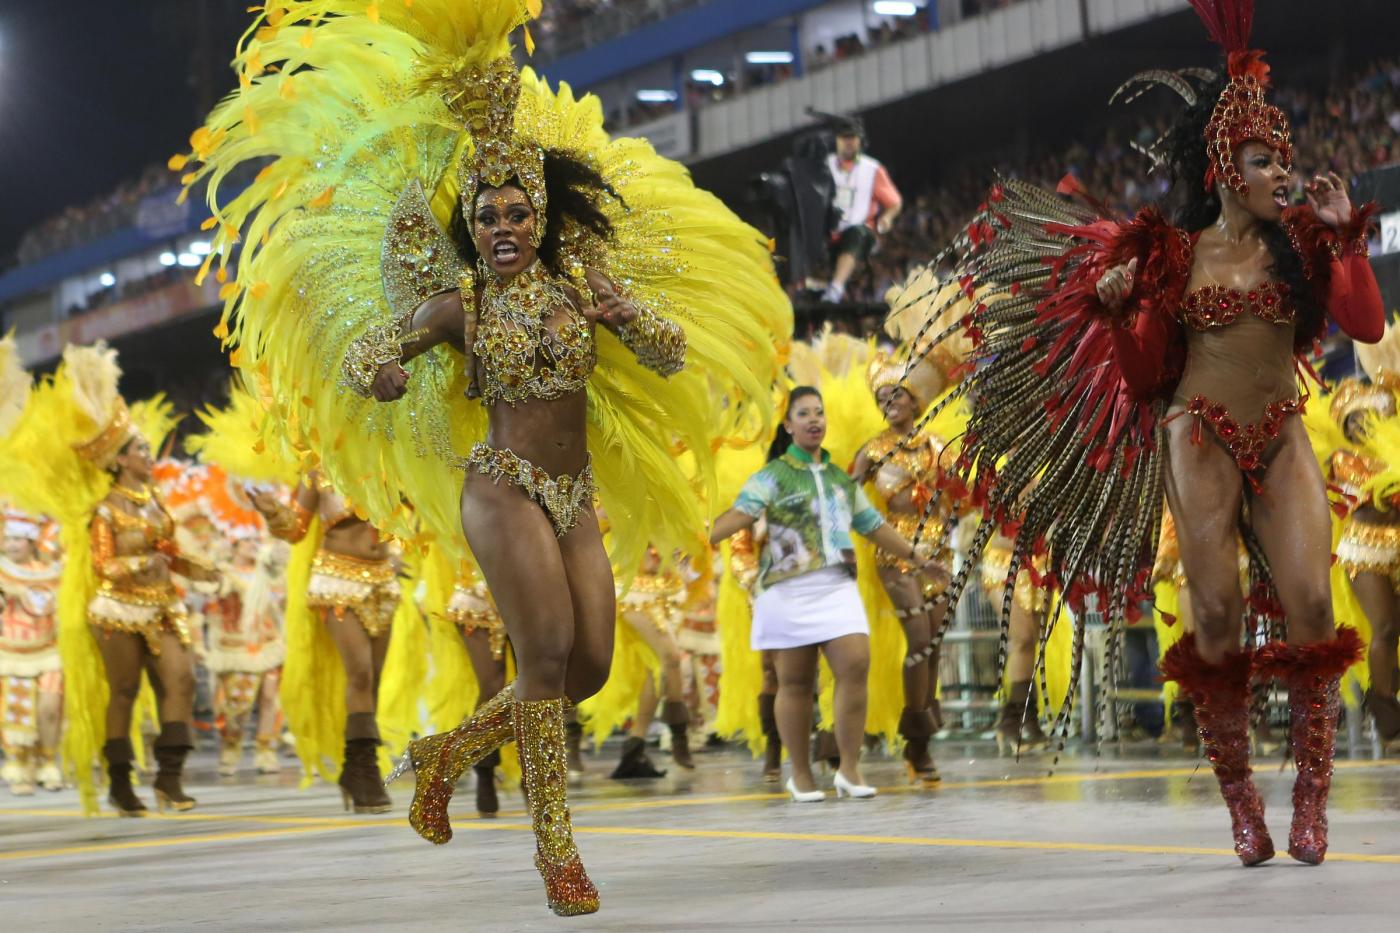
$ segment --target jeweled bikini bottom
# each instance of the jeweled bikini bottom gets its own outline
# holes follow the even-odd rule
[[[595,487],[590,460],[576,477],[566,475],[555,477],[509,450],[495,448],[479,441],[472,449],[466,461],[466,467],[498,481],[503,478],[520,488],[545,511],[554,527],[557,536],[562,537],[576,526],[585,509],[592,509]]]
[[[1203,394],[1191,397],[1184,410],[1170,417],[1176,417],[1183,414],[1194,416],[1196,420],[1192,430],[1192,443],[1198,445],[1204,442],[1202,426],[1207,425],[1230,454],[1256,494],[1264,492],[1261,480],[1265,468],[1264,455],[1269,445],[1279,437],[1286,416],[1302,413],[1303,399],[1284,399],[1269,403],[1258,422],[1241,424],[1231,414],[1225,405],[1213,402]]]

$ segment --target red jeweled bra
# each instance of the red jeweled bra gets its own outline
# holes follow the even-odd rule
[[[1267,281],[1247,290],[1242,290],[1220,285],[1206,285],[1189,292],[1183,299],[1179,312],[1180,319],[1188,326],[1199,331],[1228,326],[1233,323],[1243,314],[1251,314],[1269,323],[1278,324],[1291,324],[1295,317],[1295,309],[1289,299],[1289,289],[1284,283]]]

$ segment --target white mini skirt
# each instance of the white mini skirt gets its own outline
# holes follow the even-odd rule
[[[829,567],[781,581],[766,589],[754,602],[751,647],[756,650],[793,648],[824,643],[845,635],[869,633],[868,622],[856,582],[846,570],[838,567]]]

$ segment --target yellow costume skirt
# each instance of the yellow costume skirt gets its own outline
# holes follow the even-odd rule
[[[1010,547],[999,546],[999,542],[995,541],[984,550],[980,564],[982,584],[989,600],[995,606],[1000,606],[1006,577],[1011,565],[1013,551]],[[1035,612],[1044,611],[1048,605],[1045,591],[1034,586],[1024,561],[1015,583],[1015,601],[1023,609]]]
[[[455,586],[445,610],[446,617],[466,635],[478,630],[488,632],[493,659],[498,661],[502,659],[507,636],[504,624],[496,610],[485,584],[476,584],[469,587],[459,585]]]
[[[378,637],[388,632],[401,596],[400,586],[394,566],[390,560],[368,560],[351,557],[322,549],[315,556],[307,592],[307,605],[312,609],[333,611],[337,618],[343,618],[346,611],[353,611],[370,637]]]
[[[1375,574],[1389,578],[1393,584],[1400,584],[1400,524],[1372,524],[1353,519],[1346,523],[1336,550],[1339,564],[1351,580],[1364,573]]]
[[[88,621],[95,627],[108,632],[122,632],[141,636],[152,656],[159,656],[162,632],[174,633],[181,645],[188,647],[191,643],[187,610],[172,584],[160,586],[103,587],[88,605]]]

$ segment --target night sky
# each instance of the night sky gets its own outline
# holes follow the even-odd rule
[[[181,148],[209,105],[236,83],[228,66],[240,31],[251,19],[247,0],[0,0],[0,175],[4,200],[0,208],[0,262],[11,256],[25,230],[68,206],[98,198]]]

